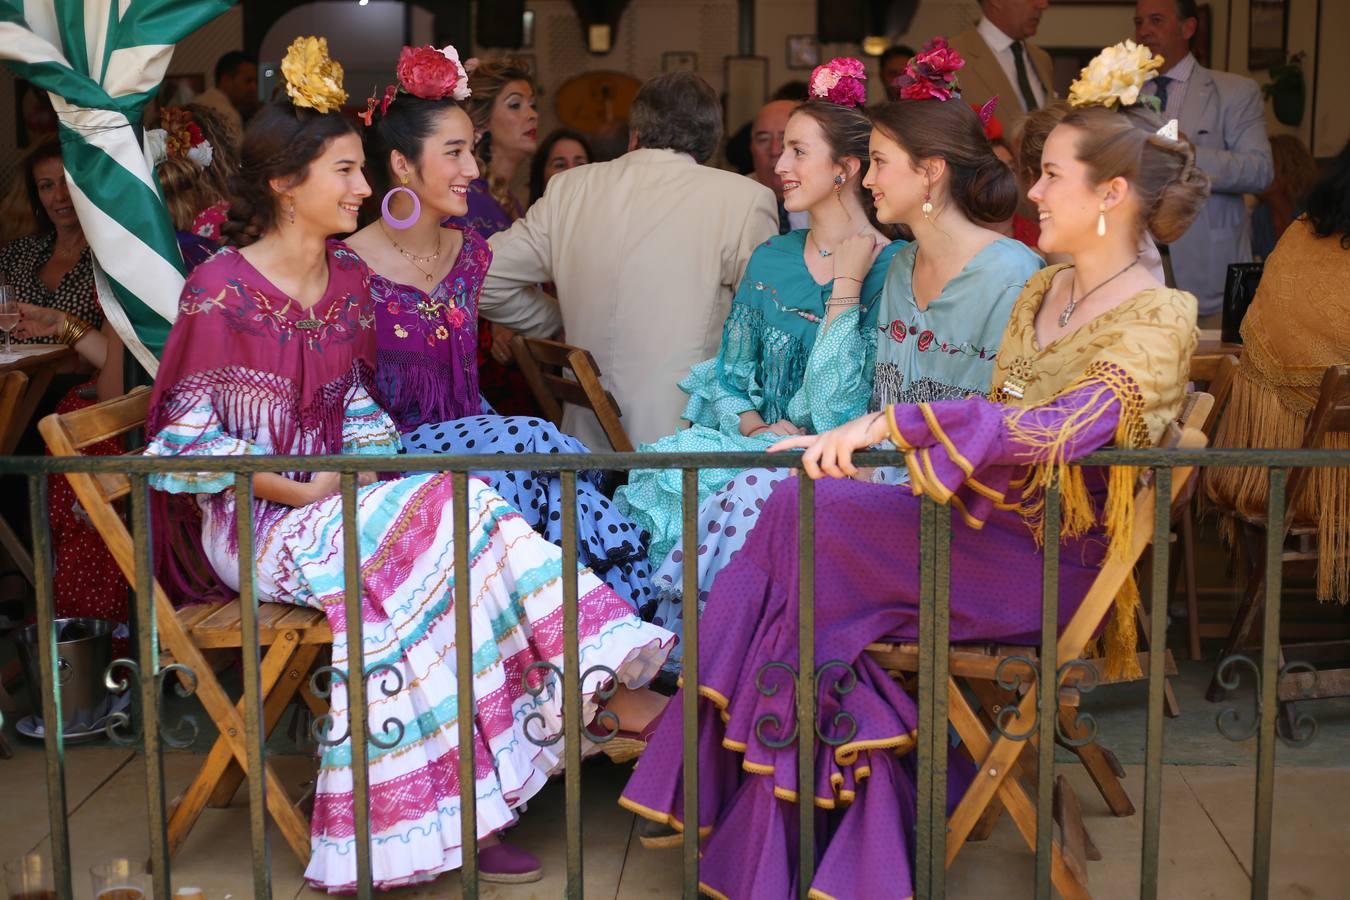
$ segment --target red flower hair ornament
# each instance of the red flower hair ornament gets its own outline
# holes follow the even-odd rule
[[[935,99],[941,101],[960,98],[961,94],[956,72],[965,65],[965,61],[957,50],[949,46],[945,38],[936,37],[925,44],[923,50],[907,63],[904,74],[894,82],[899,88],[900,99],[905,100]]]
[[[387,87],[381,99],[373,95],[368,100],[367,109],[359,115],[368,128],[372,123],[376,107],[383,116],[400,91],[427,100],[439,100],[450,98],[459,101],[467,100],[471,94],[468,84],[468,72],[476,67],[476,60],[471,59],[461,64],[457,50],[450,45],[440,49],[431,46],[402,48],[396,68],[397,83]]]
[[[810,98],[824,100],[847,107],[860,107],[866,104],[866,72],[862,62],[856,58],[843,57],[831,59],[827,64],[815,67],[810,77],[808,91]]]

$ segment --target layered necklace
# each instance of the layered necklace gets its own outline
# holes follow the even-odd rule
[[[1058,323],[1060,328],[1066,327],[1073,313],[1080,302],[1084,301],[1094,293],[1127,272],[1137,264],[1141,258],[1137,255],[1131,262],[1119,271],[1088,291],[1080,298],[1075,297],[1076,285],[1076,279],[1071,279],[1070,286],[1070,295],[1069,302],[1059,316]]]
[[[435,262],[440,258],[442,250],[442,242],[441,229],[437,230],[436,247],[432,254],[425,256],[419,256],[412,253],[402,247],[382,224],[381,229],[393,247],[419,271],[424,275],[428,284],[434,281]],[[424,268],[422,264],[433,264],[431,269]]]

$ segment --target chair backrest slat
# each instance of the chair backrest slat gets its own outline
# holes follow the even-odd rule
[[[545,415],[556,425],[561,427],[563,413],[562,404],[567,403],[589,409],[596,415],[613,449],[619,452],[631,452],[634,448],[621,422],[622,412],[613,395],[603,386],[599,369],[592,355],[586,349],[560,342],[517,335],[511,341],[513,356]]]

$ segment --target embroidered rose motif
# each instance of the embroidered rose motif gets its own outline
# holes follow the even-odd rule
[[[456,307],[449,310],[447,314],[447,318],[451,326],[457,330],[463,327],[468,317],[462,308]]]
[[[904,324],[901,320],[897,319],[892,322],[889,329],[890,337],[898,343],[903,343],[906,337],[907,330]]]
[[[408,331],[400,324],[396,323],[394,327],[394,332],[395,336],[402,339],[408,337]]]
[[[387,311],[391,314],[398,314],[400,310],[398,302],[395,300],[391,300],[387,305]]]
[[[918,348],[921,352],[929,349],[934,339],[934,335],[932,331],[928,330],[924,330],[919,336],[918,341]]]
[[[448,339],[449,335],[448,329],[443,324],[436,329],[435,335],[437,339],[443,341]]]

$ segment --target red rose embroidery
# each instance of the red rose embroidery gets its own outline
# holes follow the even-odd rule
[[[906,329],[903,322],[897,319],[891,323],[889,331],[891,338],[898,343],[903,343],[906,336]]]
[[[918,342],[918,347],[921,352],[928,350],[934,339],[934,334],[929,330],[925,330],[919,335]]]

